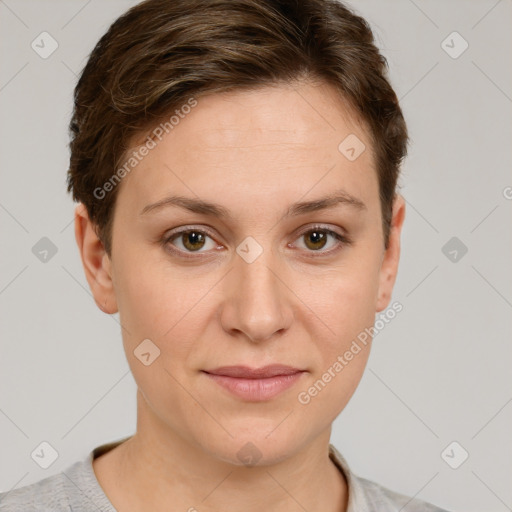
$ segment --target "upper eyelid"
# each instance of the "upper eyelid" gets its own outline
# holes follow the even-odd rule
[[[213,238],[215,237],[214,233],[214,229],[206,225],[189,225],[191,226],[184,225],[171,230],[167,235],[163,235],[168,238],[172,236],[186,232],[192,231],[196,230],[207,234]],[[299,228],[293,232],[298,235],[311,231],[309,230],[319,229],[336,232],[336,228],[334,226],[330,226],[326,224],[318,223],[314,223],[304,228]],[[346,235],[346,230],[339,226],[335,226],[343,232],[339,235]]]
[[[216,238],[208,226],[197,226],[191,225],[189,226],[180,227],[168,234],[164,236],[164,242],[168,243],[176,237],[184,233],[194,231],[198,231],[204,233],[209,236],[217,243],[223,243],[221,242],[217,242]],[[300,229],[294,233],[294,237],[299,237],[315,229],[324,230],[322,231],[330,232],[331,236],[338,235],[345,239],[347,244],[350,243],[350,239],[343,228],[339,228],[343,231],[339,233],[331,227],[320,223],[317,223]]]
[[[210,227],[205,229],[205,226],[200,227],[191,225],[193,226],[188,227],[188,226],[184,227],[176,228],[176,231],[172,230],[168,234],[164,234],[164,239],[169,240],[173,238],[178,235],[188,232],[192,231],[196,231],[204,233],[211,237],[212,239],[216,239]]]

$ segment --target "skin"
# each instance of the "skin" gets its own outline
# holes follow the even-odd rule
[[[347,481],[327,455],[332,423],[352,396],[363,374],[371,342],[306,405],[299,403],[296,395],[310,387],[350,346],[359,333],[374,324],[375,314],[389,306],[400,255],[400,235],[405,213],[404,198],[396,195],[388,250],[384,248],[377,177],[369,136],[330,84],[301,83],[211,95],[198,99],[198,105],[122,180],[115,210],[111,259],[106,253],[82,204],[75,211],[75,232],[85,272],[97,306],[107,314],[119,313],[126,356],[137,385],[137,432],[132,438],[94,461],[94,471],[107,496],[120,512],[140,510],[196,510],[295,511],[302,507],[309,511],[345,511],[347,506]],[[249,402],[235,397],[210,380],[201,370],[236,364],[258,367],[278,362],[307,370],[294,386],[269,401]],[[140,215],[142,208],[173,193],[219,203],[232,213],[232,221],[171,207]],[[345,204],[287,219],[283,215],[292,203],[325,197],[340,188],[366,204],[364,210]],[[176,227],[210,230],[203,245],[188,246],[189,259],[171,252],[168,247],[187,253],[181,235],[165,245],[159,242]],[[356,134],[367,148],[355,161],[349,161],[337,148],[348,134]],[[148,337],[160,350],[160,356],[147,367],[133,354],[137,346]],[[330,234],[324,246],[311,238],[311,229],[316,223],[350,237],[352,244],[342,244]],[[236,253],[237,246],[250,235],[264,251],[250,264]],[[247,468],[236,454],[250,441],[261,456],[256,465]],[[314,257],[320,253],[338,247],[331,255]]]

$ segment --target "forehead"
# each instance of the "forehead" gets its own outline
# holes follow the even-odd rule
[[[341,187],[368,203],[378,195],[378,183],[374,168],[372,147],[364,127],[333,87],[327,84],[304,83],[259,88],[254,90],[217,93],[198,98],[196,106],[180,116],[178,121],[156,144],[124,180],[121,187],[127,190],[120,195],[132,204],[159,200],[171,192],[206,199],[228,196],[233,206],[247,206],[248,201],[267,207],[262,201],[266,197],[289,197],[294,202],[310,191],[312,197]],[[355,136],[366,148],[357,159],[350,161],[340,149],[340,143]]]
[[[361,137],[366,137],[365,131],[350,107],[330,84],[322,83],[308,83],[263,87],[247,91],[243,90],[205,96],[199,99],[199,107],[181,122],[181,134],[183,138],[191,136],[187,141],[186,149],[190,152],[229,149],[230,153],[245,152],[272,151],[272,147],[279,145],[273,153],[310,151],[314,149],[319,151],[337,149],[337,140],[345,133],[359,133]]]

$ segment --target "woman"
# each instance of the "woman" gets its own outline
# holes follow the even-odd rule
[[[86,276],[98,307],[107,314],[119,313],[126,356],[137,385],[137,430],[133,436],[99,447],[62,473],[0,496],[0,510],[205,511],[229,510],[381,511],[441,511],[435,506],[399,494],[354,475],[339,452],[329,443],[332,424],[356,390],[368,359],[375,313],[401,308],[390,300],[397,272],[405,210],[403,198],[395,192],[400,164],[406,153],[407,130],[396,96],[386,77],[386,62],[374,45],[369,25],[340,3],[329,0],[278,1],[274,0],[148,0],[129,10],[112,25],[94,49],[75,89],[68,190],[76,201],[75,232]]]

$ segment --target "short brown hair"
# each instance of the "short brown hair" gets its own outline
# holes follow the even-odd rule
[[[99,199],[94,191],[107,182],[124,159],[134,136],[142,134],[189,100],[206,94],[289,83],[303,77],[319,79],[333,85],[364,122],[371,137],[379,183],[384,239],[387,248],[395,192],[401,161],[406,156],[408,138],[406,126],[396,95],[387,78],[387,62],[376,47],[370,25],[337,0],[147,0],[130,9],[113,23],[94,48],[76,86],[74,93],[74,110],[70,125],[70,165],[67,176],[68,192],[72,191],[73,199],[84,204],[108,255],[112,247],[112,224],[118,186]]]

